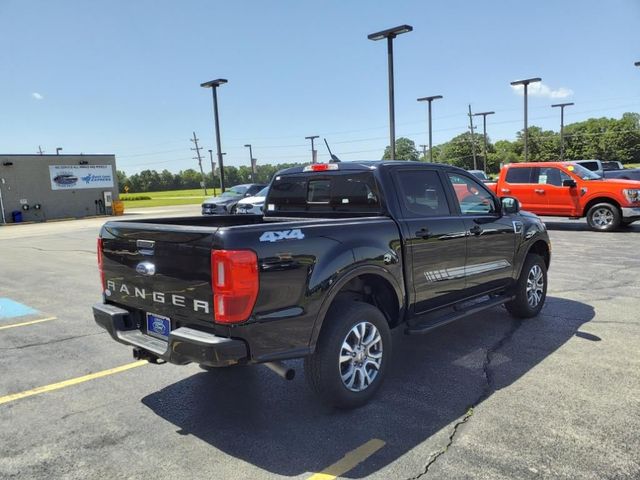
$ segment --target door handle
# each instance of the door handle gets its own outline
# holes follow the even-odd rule
[[[510,189],[504,188],[502,188],[501,191],[503,193],[509,193],[511,192]]]
[[[483,233],[483,229],[478,225],[475,225],[469,229],[470,234],[476,235],[476,236],[481,234]]]
[[[426,228],[422,228],[415,233],[416,237],[419,237],[425,239],[429,238],[431,235],[428,229]]]
[[[545,190],[543,189],[534,189],[534,192],[540,194],[544,194],[545,192]]]

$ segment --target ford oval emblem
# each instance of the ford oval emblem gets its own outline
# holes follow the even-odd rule
[[[156,333],[163,334],[165,333],[165,326],[162,320],[158,319],[154,319],[152,326],[153,329]]]
[[[148,276],[156,274],[155,273],[155,266],[153,263],[149,262],[140,262],[136,267],[136,272],[143,275],[148,275]]]

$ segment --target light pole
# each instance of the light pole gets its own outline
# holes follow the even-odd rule
[[[215,167],[213,159],[213,153],[212,149],[208,149],[210,160],[212,176],[212,184],[214,191],[214,196],[215,194]]]
[[[493,110],[488,112],[481,112],[473,114],[475,116],[483,116],[483,135],[484,139],[483,152],[483,169],[486,173],[487,169],[487,140],[486,121],[486,117],[495,113]]]
[[[560,130],[561,150],[561,161],[565,160],[564,159],[564,108],[568,106],[572,106],[575,104],[572,102],[567,103],[555,104],[551,105],[552,108],[560,107],[561,111],[561,121]]]
[[[532,78],[510,82],[512,86],[523,85],[524,87],[524,161],[526,162],[528,159],[528,103],[527,99],[528,93],[528,85],[531,83],[540,82],[542,78],[536,77],[537,78]]]
[[[390,129],[390,144],[391,160],[395,160],[395,118],[394,95],[393,51],[393,39],[398,35],[412,31],[413,27],[409,25],[402,25],[400,26],[385,30],[368,35],[368,39],[375,41],[381,40],[387,38],[388,75],[389,83],[389,107]]]
[[[432,143],[432,101],[438,99],[442,99],[443,97],[441,94],[436,96],[423,97],[416,100],[419,102],[424,101],[428,101],[428,129],[429,151],[429,161],[433,164]]]
[[[252,182],[255,183],[255,166],[254,159],[252,153],[252,145],[250,144],[245,144],[244,147],[248,147],[249,148],[250,156],[251,176]]]
[[[215,133],[217,149],[217,153],[220,172],[220,179],[222,194],[225,190],[224,183],[224,170],[221,146],[218,109],[217,90],[219,86],[228,82],[226,79],[218,79],[203,83],[199,86],[206,88],[211,88],[212,92],[214,113]]]
[[[316,163],[317,159],[316,150],[315,152],[314,145],[314,140],[320,137],[317,135],[313,135],[315,136],[308,136],[304,138],[311,141],[312,162],[312,163]]]

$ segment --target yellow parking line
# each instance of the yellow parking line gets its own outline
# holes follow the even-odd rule
[[[321,472],[312,475],[306,480],[333,480],[351,470],[364,461],[384,446],[385,442],[379,439],[372,439],[356,449],[346,454],[343,458],[332,465],[326,468]]]
[[[0,330],[8,329],[18,327],[31,325],[48,321],[54,320],[58,317],[50,317],[42,319],[41,319],[24,322],[6,325],[0,325]]]
[[[25,391],[0,397],[0,405],[24,398],[64,388],[95,379],[121,372],[144,365],[148,363],[146,360],[141,360],[134,362],[117,367],[78,377],[68,380],[39,387]]]

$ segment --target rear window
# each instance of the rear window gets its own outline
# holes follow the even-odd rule
[[[505,181],[512,184],[533,183],[532,179],[532,175],[533,169],[528,167],[520,167],[522,168],[514,167],[508,168],[508,169]]]
[[[375,214],[381,212],[381,207],[377,185],[371,172],[324,172],[320,173],[306,173],[278,176],[274,179],[268,194],[265,211],[269,215],[277,215],[281,214],[315,212],[321,213],[330,212],[354,214]]]

